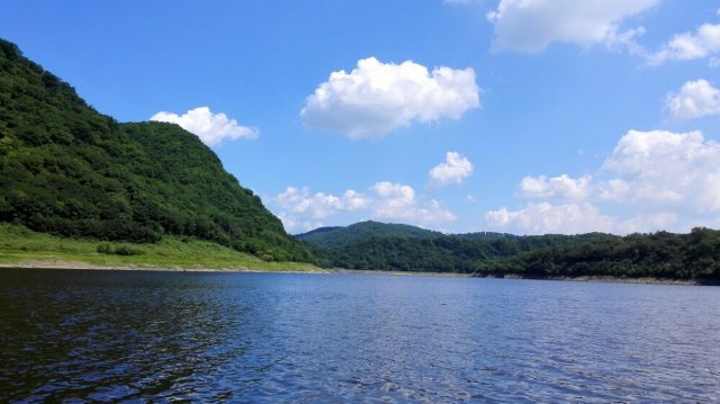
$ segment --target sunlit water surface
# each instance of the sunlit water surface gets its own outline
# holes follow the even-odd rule
[[[206,402],[502,402],[718,402],[720,396],[720,288],[405,276],[338,274],[321,275],[98,271],[0,270],[0,401],[21,402],[94,401],[165,402],[183,399]]]

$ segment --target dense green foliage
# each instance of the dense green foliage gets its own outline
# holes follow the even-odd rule
[[[512,257],[520,253],[573,243],[608,239],[616,236],[601,234],[590,234],[579,236],[547,235],[522,237],[497,233],[477,233],[458,235],[446,235],[411,226],[370,222],[363,222],[351,226],[319,229],[296,237],[309,245],[319,265],[326,267],[337,267],[351,269],[361,269],[407,271],[427,271],[472,273],[477,271],[481,262],[506,257]]]
[[[180,236],[166,235],[157,243],[113,242],[58,236],[46,233],[35,232],[20,224],[0,223],[0,267],[23,267],[28,266],[52,268],[56,267],[73,268],[96,267],[110,268],[177,269],[253,270],[264,271],[290,271],[317,272],[318,268],[310,264],[302,262],[266,261],[256,256],[227,247],[214,242]]]
[[[512,257],[485,261],[479,265],[476,274],[480,275],[499,274],[513,274],[529,277],[557,277],[604,276],[620,278],[648,278],[695,280],[717,283],[720,279],[720,231],[703,228],[695,228],[688,234],[676,234],[665,232],[659,232],[652,234],[635,234],[624,237],[617,237],[586,243],[573,243],[540,250],[525,252]]]
[[[400,224],[387,224],[370,221],[365,221],[345,227],[324,227],[302,234],[295,236],[299,239],[312,245],[322,247],[333,247],[367,240],[376,237],[392,236],[397,237],[422,238],[434,238],[443,234],[413,226]]]
[[[553,235],[535,236],[516,236],[493,233],[478,233],[462,235],[445,235],[420,229],[412,231],[404,227],[373,223],[355,225],[344,228],[321,229],[298,237],[310,246],[319,266],[374,270],[451,272],[470,273],[480,276],[497,276],[512,275],[541,278],[585,276],[708,280],[720,279],[720,231],[701,228],[695,229],[689,234],[673,234],[666,232],[651,234],[636,234],[624,237],[596,233],[574,236]],[[362,234],[352,234],[357,227],[363,230]],[[376,230],[373,232],[364,231],[365,225]],[[332,243],[319,235],[334,239]]]
[[[14,44],[0,40],[0,221],[20,223],[34,230],[72,237],[90,237],[103,240],[122,240],[138,242],[158,242],[166,233],[212,241],[271,260],[304,260],[309,257],[302,245],[286,234],[280,221],[264,208],[259,198],[239,185],[238,181],[224,170],[218,158],[195,136],[173,124],[155,123],[120,124],[108,116],[101,115],[83,101],[70,86],[24,57]]]

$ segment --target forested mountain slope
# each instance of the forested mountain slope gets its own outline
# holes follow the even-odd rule
[[[508,234],[496,233],[445,234],[407,225],[386,224],[369,221],[342,227],[321,228],[295,237],[308,245],[316,258],[318,264],[327,267],[404,271],[428,271],[473,273],[484,263],[500,258],[511,257],[520,253],[569,244],[617,238],[617,236],[596,233],[577,236],[551,235],[537,236],[517,236]]]
[[[22,224],[34,230],[67,236],[154,243],[165,234],[193,237],[213,241],[271,259],[286,260],[303,260],[309,258],[302,244],[286,234],[280,221],[268,211],[251,191],[242,187],[234,177],[225,171],[216,155],[195,136],[176,125],[156,122],[123,124],[97,112],[78,96],[73,88],[25,57],[14,44],[0,39],[0,221]]]
[[[317,264],[326,267],[372,270],[452,272],[473,274],[480,276],[500,276],[511,275],[536,278],[610,277],[617,278],[648,278],[694,280],[706,283],[720,283],[720,231],[703,228],[694,228],[690,234],[676,234],[665,232],[650,234],[634,234],[623,237],[598,233],[571,236],[563,235],[522,236],[493,233],[480,233],[449,235],[411,227],[368,222],[340,228],[324,228],[298,236],[313,252]]]
[[[398,237],[421,238],[432,238],[442,236],[442,233],[428,230],[413,226],[400,224],[388,224],[371,221],[364,221],[345,227],[325,227],[316,229],[296,236],[300,240],[319,247],[332,247],[354,243],[368,240],[375,237],[393,236]]]

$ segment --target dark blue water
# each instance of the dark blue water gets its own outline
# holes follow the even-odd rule
[[[23,402],[141,401],[167,402],[183,399],[206,402],[510,402],[716,402],[720,401],[720,288],[431,277],[337,274],[321,275],[0,270],[0,401]]]

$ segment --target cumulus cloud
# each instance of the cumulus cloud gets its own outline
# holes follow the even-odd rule
[[[428,123],[444,118],[459,119],[467,110],[479,107],[479,89],[475,81],[475,73],[472,68],[454,69],[447,67],[437,67],[430,72],[425,66],[409,61],[398,64],[381,62],[373,57],[357,61],[357,67],[348,73],[343,70],[330,73],[329,80],[319,85],[313,94],[308,97],[300,115],[305,125],[312,130],[344,134],[351,138],[380,138],[397,128],[407,126],[414,122]]]
[[[527,234],[583,234],[593,232],[624,234],[643,232],[648,232],[659,229],[665,229],[674,224],[677,219],[676,214],[669,212],[661,212],[653,214],[643,214],[627,219],[602,214],[599,208],[588,202],[553,205],[547,202],[531,203],[519,210],[511,211],[505,208],[487,212],[485,216],[486,223],[489,227],[506,231]]]
[[[587,198],[591,190],[591,184],[592,178],[589,176],[584,176],[578,179],[574,179],[565,174],[556,177],[550,178],[546,176],[533,177],[529,176],[523,178],[520,184],[520,193],[523,197],[534,198],[553,198],[573,200],[581,200]]]
[[[173,123],[177,124],[187,131],[192,133],[199,137],[206,145],[211,146],[215,145],[226,139],[256,139],[259,135],[259,130],[256,128],[246,127],[241,125],[234,119],[228,118],[226,114],[222,113],[215,114],[208,107],[204,106],[189,110],[184,115],[179,115],[168,112],[158,112],[150,118],[150,121],[157,121]]]
[[[673,118],[682,119],[688,119],[700,117],[708,115],[715,115],[720,114],[720,90],[712,86],[708,81],[701,79],[699,80],[686,82],[678,92],[668,94],[665,104],[665,108]]]
[[[474,168],[472,163],[466,158],[455,152],[446,152],[446,161],[439,164],[430,170],[429,174],[430,178],[430,183],[433,185],[442,186],[452,184],[460,184],[466,178],[472,175]]]
[[[416,202],[414,189],[408,185],[392,183],[385,181],[376,183],[372,188],[375,194],[378,198],[374,210],[373,215],[380,218],[399,218],[408,219],[415,215],[413,208]]]
[[[321,192],[311,193],[307,187],[303,188],[289,187],[283,192],[267,200],[269,206],[273,209],[283,222],[287,231],[291,232],[309,230],[323,226],[323,220],[343,213],[358,212],[368,218],[391,220],[415,224],[423,226],[450,222],[455,220],[456,216],[439,202],[435,200],[424,200],[418,197],[414,189],[409,185],[384,181],[375,183],[366,194],[349,189],[341,197]]]
[[[494,228],[513,230],[523,233],[540,234],[551,234],[555,233],[566,234],[579,234],[591,232],[613,232],[615,228],[613,219],[607,216],[602,215],[597,208],[588,203],[555,205],[546,202],[529,204],[525,208],[515,211],[510,211],[505,208],[487,212],[485,218],[488,225]]]
[[[679,204],[682,209],[697,213],[720,213],[720,144],[711,140],[706,140],[701,132],[676,133],[657,130],[648,132],[630,131],[620,139],[611,156],[605,162],[602,168],[617,175],[628,184],[630,191],[626,192],[625,201],[655,202],[665,204]]]
[[[376,218],[391,219],[402,219],[422,225],[451,222],[455,220],[456,216],[448,210],[443,208],[438,201],[432,200],[428,203],[422,204],[416,197],[414,189],[408,185],[383,181],[375,184],[372,189],[376,197],[373,206],[372,216]]]
[[[707,23],[698,27],[694,33],[688,32],[676,35],[668,42],[662,46],[660,50],[655,53],[648,55],[648,63],[652,65],[657,65],[669,61],[680,61],[706,58],[720,53],[720,24],[711,24]]]
[[[288,187],[285,191],[279,194],[275,199],[277,206],[292,213],[301,214],[317,220],[324,219],[335,214],[340,211],[352,211],[361,209],[367,207],[370,202],[364,195],[353,190],[348,190],[340,197],[333,195],[320,192],[311,195],[307,187],[300,189],[293,187]]]
[[[637,47],[632,39],[644,33],[644,29],[640,27],[621,32],[618,27],[626,19],[647,10],[657,4],[658,0],[501,0],[496,10],[488,13],[487,18],[495,25],[492,49],[497,50],[509,50],[530,53],[538,53],[543,51],[553,42],[571,43],[586,47],[596,44],[603,44],[609,46],[625,45],[632,49]]]
[[[565,174],[550,179],[546,176],[526,177],[520,182],[519,192],[522,197],[544,199],[514,211],[504,208],[490,211],[485,216],[486,224],[492,228],[521,232],[540,233],[546,232],[577,233],[592,231],[623,233],[664,229],[684,231],[699,224],[710,225],[719,221],[720,215],[720,157],[720,143],[705,138],[701,132],[675,133],[661,130],[649,131],[631,130],[620,139],[611,154],[599,169],[597,179],[589,176],[573,178]],[[601,213],[606,209],[617,214],[611,215]],[[643,212],[634,215],[627,212]]]

